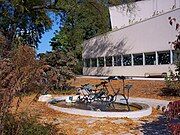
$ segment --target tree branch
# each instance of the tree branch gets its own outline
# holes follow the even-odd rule
[[[56,7],[52,5],[45,6],[47,5],[43,5],[41,6],[33,6],[32,9],[35,10],[46,9],[50,9],[54,10],[52,9],[60,11],[64,11],[64,9],[59,7]]]

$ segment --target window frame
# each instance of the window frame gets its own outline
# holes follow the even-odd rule
[[[123,55],[123,66],[132,66],[132,55],[130,54]],[[128,58],[127,60],[129,61],[130,60],[130,64],[129,65],[125,64],[125,58]],[[128,58],[130,56],[130,58]],[[128,63],[127,61],[126,63]],[[129,59],[129,60],[128,59]]]
[[[158,51],[157,53],[158,57],[157,55],[158,62],[158,65],[164,65],[171,64],[171,55],[170,50],[166,50],[168,51]],[[159,54],[167,53],[165,52],[169,53],[169,62],[167,63],[160,63]]]
[[[97,67],[97,58],[91,58],[91,67]],[[94,64],[94,62],[95,62],[95,63]]]
[[[84,67],[88,68],[92,65],[90,65],[90,58],[86,58],[84,59]],[[89,61],[89,62],[88,61]],[[88,62],[88,63],[87,62]]]
[[[113,65],[112,56],[106,56],[105,59],[106,65],[107,67],[111,67]],[[108,62],[108,58],[111,58],[111,62],[109,64]]]
[[[143,53],[135,53],[137,54],[133,54],[133,66],[142,66],[143,64],[143,57]],[[136,64],[135,57],[139,56],[141,55],[142,57],[142,62],[141,60],[142,63],[140,64]],[[136,55],[137,55],[138,56],[136,56]]]
[[[114,56],[114,66],[122,66],[122,56],[120,55],[116,55],[118,56]]]
[[[156,52],[148,52],[144,53],[144,55],[145,63],[143,64],[148,65],[156,65],[156,60],[157,62],[156,57]],[[154,55],[154,59],[153,64],[147,64],[146,57],[148,54],[149,56],[153,54]]]
[[[98,59],[98,67],[104,67],[105,66],[104,57],[98,57],[97,59]],[[102,60],[103,61],[103,64],[101,65],[100,61]],[[102,59],[103,59],[103,60]]]

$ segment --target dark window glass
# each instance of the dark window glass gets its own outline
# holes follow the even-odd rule
[[[104,67],[104,57],[99,57],[98,59],[98,63],[99,67]]]
[[[156,63],[156,57],[155,52],[151,52],[153,53],[146,53],[145,56],[145,65],[155,65]]]
[[[108,57],[106,57],[106,66],[112,66],[112,57],[110,56]]]
[[[114,56],[114,66],[121,66],[121,56]]]
[[[173,63],[175,63],[179,61],[180,59],[180,50],[178,51],[173,50]]]
[[[143,54],[134,54],[133,57],[134,65],[143,65]]]
[[[176,53],[173,51],[175,50],[172,51],[173,55],[173,64],[176,60]]]
[[[163,52],[158,52],[158,64],[170,64],[170,51],[165,51]]]
[[[123,66],[131,66],[131,55],[123,55]]]
[[[84,67],[90,67],[90,59],[84,59]]]
[[[92,58],[91,60],[92,64],[92,67],[97,67],[97,59],[96,58]]]

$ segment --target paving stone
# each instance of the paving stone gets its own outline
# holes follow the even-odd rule
[[[120,134],[123,135],[135,135],[130,133],[126,133],[124,134]]]
[[[63,123],[61,119],[60,118],[56,118],[51,121],[52,125],[57,125],[61,123]]]
[[[87,124],[91,124],[99,120],[102,121],[106,120],[105,119],[95,118],[88,118],[86,121]]]
[[[103,132],[99,131],[100,132],[96,132],[95,134],[92,135],[104,135]]]
[[[77,134],[79,134],[83,132],[84,130],[84,128],[77,128]]]
[[[122,119],[118,119],[116,120],[110,121],[116,124],[122,124],[127,122],[127,121]]]

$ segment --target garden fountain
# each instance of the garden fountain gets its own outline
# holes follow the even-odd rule
[[[152,112],[152,107],[147,104],[139,102],[132,102],[129,98],[129,90],[131,89],[132,85],[128,84],[129,85],[124,85],[124,83],[125,77],[121,76],[116,77],[112,76],[114,77],[109,77],[105,80],[104,80],[99,84],[94,86],[96,87],[92,92],[92,86],[88,84],[84,85],[80,88],[78,90],[78,94],[74,96],[71,95],[67,96],[62,96],[54,98],[48,101],[48,106],[53,109],[58,111],[67,113],[72,114],[89,116],[98,117],[118,117],[137,118],[150,115]],[[121,88],[115,91],[115,90],[112,86],[111,81],[115,79],[122,80],[122,93],[120,93]],[[109,94],[108,90],[106,86],[107,83],[109,83],[113,91],[113,94]],[[96,89],[100,86],[102,86],[102,88],[98,90]]]

